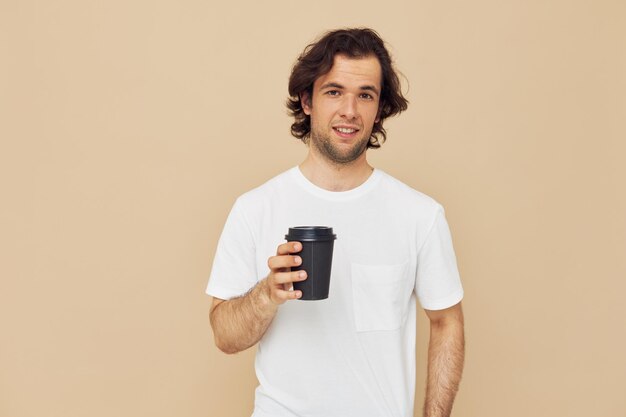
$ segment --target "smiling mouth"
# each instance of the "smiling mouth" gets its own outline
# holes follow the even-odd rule
[[[355,128],[341,127],[333,127],[333,130],[341,137],[342,137],[348,138],[353,136],[360,130]]]

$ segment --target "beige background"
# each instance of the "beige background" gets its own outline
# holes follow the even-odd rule
[[[283,105],[290,68],[300,50],[325,29],[357,25],[373,26],[386,39],[408,83],[409,111],[388,123],[389,143],[369,155],[375,165],[440,201],[446,207],[466,291],[467,365],[454,416],[533,416],[625,416],[626,336],[626,225],[625,148],[626,128],[626,3],[622,1],[410,1],[221,2],[181,0],[86,1],[0,0],[0,417],[149,416],[249,416],[255,387],[252,351],[228,357],[215,349],[206,318],[210,300],[204,293],[216,242],[229,208],[238,195],[302,160],[306,148],[288,135],[289,123]],[[427,325],[423,312],[419,319],[417,410],[422,403]]]

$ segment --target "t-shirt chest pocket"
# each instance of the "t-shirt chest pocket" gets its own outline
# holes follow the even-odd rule
[[[356,331],[370,331],[393,330],[400,328],[405,318],[407,302],[410,297],[413,287],[409,274],[409,261],[400,264],[390,265],[373,265],[351,264],[354,314]]]

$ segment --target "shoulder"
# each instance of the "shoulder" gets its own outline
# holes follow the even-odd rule
[[[386,194],[398,204],[403,204],[408,210],[417,210],[434,213],[439,211],[443,211],[443,206],[436,200],[432,197],[412,187],[383,171],[380,171],[381,181]]]

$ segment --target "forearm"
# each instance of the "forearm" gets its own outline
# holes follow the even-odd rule
[[[462,320],[452,320],[441,323],[432,323],[428,355],[428,370],[424,417],[450,417],[453,403],[460,383],[464,360],[464,332]]]
[[[243,296],[222,302],[211,311],[210,320],[213,330],[216,344],[218,348],[226,353],[237,353],[246,349],[257,343],[265,333],[276,313],[278,306],[271,301],[268,292],[267,283],[264,279]]]

